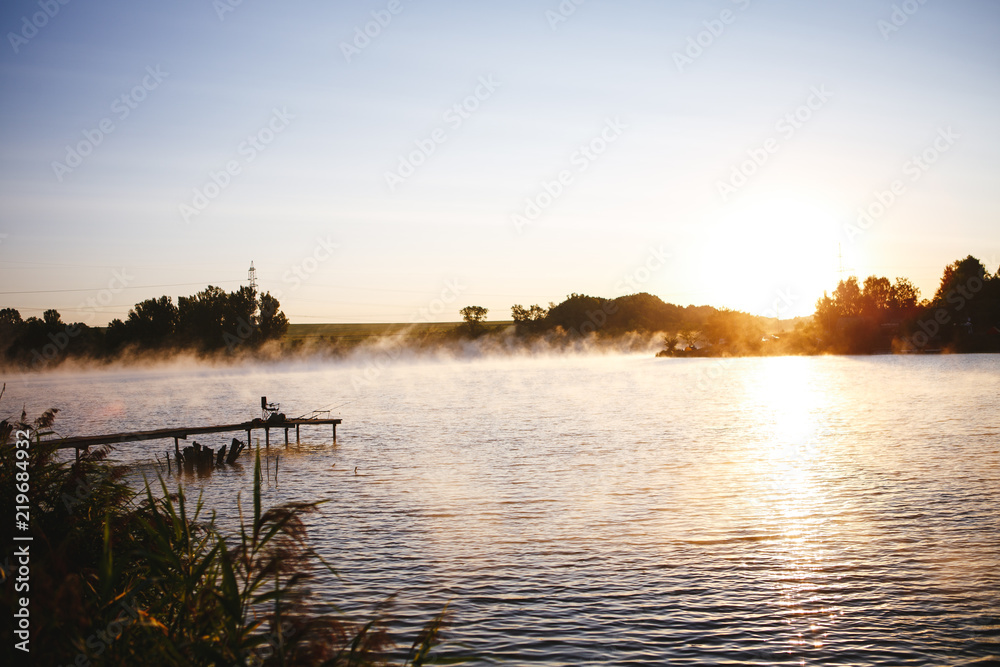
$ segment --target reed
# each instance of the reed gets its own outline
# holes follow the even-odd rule
[[[239,498],[239,529],[225,535],[216,524],[214,512],[208,514],[201,497],[192,502],[181,487],[171,493],[161,475],[137,494],[122,481],[122,470],[106,463],[107,449],[90,452],[74,463],[58,461],[52,448],[34,443],[30,452],[32,536],[32,663],[58,665],[223,665],[340,666],[456,664],[469,658],[435,656],[433,649],[442,642],[448,609],[435,616],[416,637],[405,659],[387,628],[386,616],[391,600],[366,622],[355,622],[312,593],[308,585],[317,571],[337,572],[310,546],[304,518],[319,511],[323,501],[289,503],[265,509],[261,499],[261,455],[255,456],[252,504],[245,515]],[[13,507],[14,459],[10,424],[0,422],[0,499],[5,507]],[[13,576],[3,582],[2,603],[11,609],[14,599]],[[34,431],[48,430],[55,417],[51,410],[31,424]],[[7,641],[2,651],[11,659],[17,655]],[[5,543],[5,557],[13,554]]]

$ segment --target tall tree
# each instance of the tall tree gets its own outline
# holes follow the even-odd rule
[[[861,314],[862,308],[862,291],[855,276],[851,276],[846,280],[840,281],[833,295],[842,316],[855,316]]]
[[[477,324],[484,321],[489,309],[481,306],[466,306],[459,311],[465,322],[469,324]]]
[[[874,318],[880,318],[890,309],[892,286],[888,278],[872,276],[865,279],[862,294],[862,311],[864,315]]]
[[[209,285],[206,289],[190,297],[179,297],[178,302],[178,331],[188,344],[207,349],[216,349],[224,345],[225,319],[228,294],[219,287]]]
[[[63,326],[60,313],[54,309],[49,309],[43,312],[43,320],[46,326],[53,328]]]
[[[11,308],[5,308],[0,311],[0,354],[4,354],[7,350],[14,342],[20,334],[23,327],[23,320],[18,310]]]
[[[478,336],[484,332],[485,328],[482,323],[485,319],[488,312],[487,308],[480,306],[465,306],[460,312],[466,324],[465,325],[469,333],[474,336]]]
[[[919,304],[919,289],[914,286],[910,280],[904,277],[897,277],[891,289],[890,296],[890,302],[891,308],[901,314],[912,310]]]
[[[988,273],[984,265],[975,257],[969,255],[964,259],[956,261],[946,267],[937,290],[932,301],[937,304],[945,303],[949,296],[958,293],[964,298],[968,298],[967,293],[977,291],[983,287],[988,279]]]
[[[178,321],[178,310],[168,295],[153,299],[148,299],[139,303],[131,310],[125,323],[127,337],[142,346],[149,347],[161,345],[176,333]]]
[[[280,309],[280,304],[277,298],[267,292],[260,295],[259,304],[258,329],[260,342],[281,338],[287,331],[289,324],[287,317]]]

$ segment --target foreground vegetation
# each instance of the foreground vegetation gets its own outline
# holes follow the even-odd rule
[[[18,429],[46,432],[57,412],[52,409],[30,424],[0,422],[0,501],[11,510],[26,499],[17,497],[17,482],[30,484],[30,590],[15,590],[18,558],[9,539],[3,546],[2,604],[6,623],[11,623],[19,597],[30,595],[30,655],[16,649],[12,633],[5,633],[2,664],[73,665],[149,665],[262,665],[359,666],[388,664],[395,647],[382,617],[356,624],[336,611],[330,601],[317,599],[308,588],[314,572],[330,568],[310,546],[303,518],[319,510],[320,503],[291,503],[267,509],[262,506],[260,460],[257,455],[252,500],[236,534],[223,534],[201,504],[188,499],[181,488],[173,495],[160,480],[158,495],[148,485],[139,495],[121,481],[123,471],[106,463],[107,448],[95,449],[75,463],[60,462],[51,445],[16,446]],[[441,639],[444,611],[417,636],[403,664],[415,666],[440,662],[430,654]]]

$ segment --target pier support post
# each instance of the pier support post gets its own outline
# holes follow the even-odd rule
[[[179,441],[178,437],[174,437],[175,445],[175,452],[178,461],[180,460]]]
[[[300,425],[296,424],[296,443],[298,444],[300,441]]]
[[[269,449],[269,428],[265,427],[265,443],[266,449]]]
[[[252,448],[252,430],[248,428],[247,433],[247,448]]]
[[[335,443],[337,442],[336,429],[337,425],[335,422],[332,424],[332,428],[333,442]]]
[[[284,430],[284,436],[285,446],[287,447],[289,443],[289,438],[288,433],[289,429],[286,427]]]

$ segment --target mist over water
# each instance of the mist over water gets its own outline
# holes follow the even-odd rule
[[[302,428],[303,443],[284,448],[282,431],[272,431],[268,467],[281,455],[279,479],[267,484],[266,503],[331,498],[309,527],[314,543],[342,576],[318,579],[316,589],[347,611],[363,613],[397,592],[395,625],[413,632],[450,600],[454,618],[448,636],[482,655],[517,664],[711,664],[729,660],[741,664],[939,665],[1000,659],[1000,356],[654,359],[646,355],[568,356],[447,359],[407,357],[373,366],[366,361],[215,368],[185,366],[8,377],[1,413],[61,408],[56,426],[65,435],[244,421],[258,414],[260,395],[279,402],[288,417],[339,404],[338,445],[331,445],[329,428]],[[203,490],[206,505],[229,522],[236,516],[236,493],[250,490],[253,467],[247,457],[241,466],[183,479],[191,495]],[[113,457],[134,463],[134,480],[157,474],[154,459],[174,444],[157,441],[122,445]],[[197,439],[215,449],[230,440],[224,433]]]

